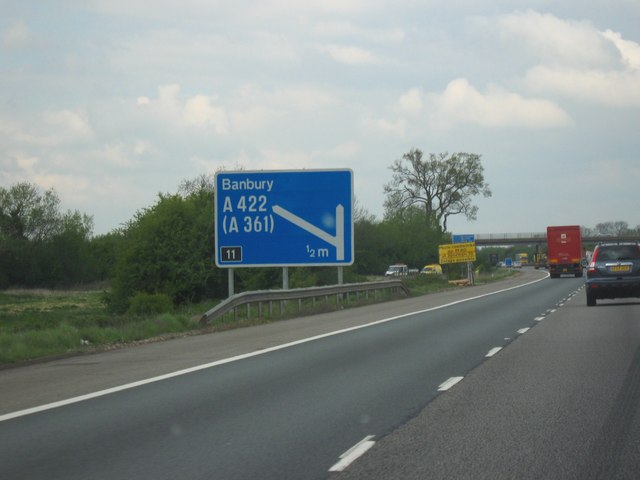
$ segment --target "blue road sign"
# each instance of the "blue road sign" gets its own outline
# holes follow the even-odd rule
[[[252,171],[220,172],[215,175],[215,229],[216,265],[220,267],[294,266],[314,266],[349,265],[353,263],[353,172],[349,169],[332,170]]]
[[[452,237],[452,243],[468,243],[475,242],[475,235],[473,234],[463,234],[457,235],[455,233]]]

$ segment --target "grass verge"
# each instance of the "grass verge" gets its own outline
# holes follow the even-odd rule
[[[338,302],[335,296],[322,301],[314,300],[280,303],[271,309],[264,307],[239,308],[236,314],[221,319],[206,327],[200,326],[199,317],[218,302],[214,301],[182,307],[173,312],[149,316],[113,315],[107,312],[102,301],[103,291],[89,291],[8,290],[0,293],[0,365],[8,365],[31,360],[56,356],[107,350],[141,342],[155,341],[176,336],[218,331],[259,324],[302,315],[332,311],[338,308],[350,308],[397,298],[381,294],[376,297],[352,296]],[[406,280],[412,296],[427,294],[458,287],[450,284],[441,277],[420,276]],[[480,284],[499,280],[515,273],[507,269],[476,277],[476,283]]]
[[[112,348],[125,344],[137,342],[153,338],[189,332],[199,328],[198,319],[204,305],[185,307],[175,312],[149,316],[113,315],[107,312],[102,301],[103,291],[84,291],[8,290],[0,293],[0,364],[9,364],[38,358]]]

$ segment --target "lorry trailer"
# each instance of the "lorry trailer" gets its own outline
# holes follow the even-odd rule
[[[547,226],[547,264],[551,278],[557,278],[564,274],[571,274],[577,277],[583,277],[583,268],[581,262],[583,255],[580,226],[576,225],[569,226]]]

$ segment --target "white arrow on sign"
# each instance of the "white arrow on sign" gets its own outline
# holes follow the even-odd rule
[[[336,261],[344,260],[344,207],[339,203],[336,208],[336,235],[333,236],[291,212],[277,205],[272,207],[274,213],[330,244],[336,248]]]

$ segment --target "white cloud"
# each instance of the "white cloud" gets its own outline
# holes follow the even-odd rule
[[[621,34],[610,30],[607,30],[602,33],[603,37],[612,42],[619,51],[623,62],[629,69],[636,70],[640,70],[640,45],[635,42],[623,39]]]
[[[156,121],[160,118],[166,125],[173,125],[179,128],[193,128],[211,130],[219,135],[224,135],[229,133],[230,126],[227,112],[225,108],[216,106],[217,97],[198,94],[188,97],[182,96],[180,86],[176,84],[159,86],[157,99],[152,99],[144,96],[138,97],[136,101],[139,108],[146,112],[150,121]]]
[[[95,158],[98,164],[118,167],[130,169],[140,164],[139,163],[134,152],[126,145],[122,143],[116,143],[114,144],[107,144],[101,149],[95,152]]]
[[[158,87],[158,92],[157,103],[162,110],[172,115],[181,108],[178,98],[180,94],[180,86],[176,84],[164,85]],[[151,102],[152,106],[155,102]]]
[[[398,102],[399,107],[402,112],[408,114],[412,115],[416,115],[422,113],[424,106],[424,91],[420,88],[412,88],[401,96]]]
[[[183,115],[187,124],[199,127],[211,127],[219,134],[227,134],[229,131],[229,124],[227,115],[224,109],[213,106],[213,98],[202,95],[196,95],[185,102]]]
[[[640,45],[636,42],[624,39],[621,34],[611,30],[599,31],[590,23],[562,19],[550,14],[543,14],[530,10],[498,17],[497,24],[500,32],[509,42],[520,39],[538,59],[538,64],[529,68],[524,77],[524,85],[532,92],[540,95],[549,94],[558,95],[590,104],[596,104],[617,107],[640,106]]]
[[[276,170],[281,170],[307,168],[313,168],[314,166],[311,155],[307,153],[299,151],[288,151],[279,149],[265,148],[260,151],[260,159],[254,162],[258,169],[263,169],[267,170],[271,169]]]
[[[422,135],[426,129],[447,129],[472,125],[495,129],[502,128],[518,128],[535,129],[567,126],[572,124],[569,115],[553,102],[540,98],[530,98],[493,86],[484,93],[480,92],[463,77],[450,81],[442,93],[425,93],[422,87],[413,87],[401,95],[392,111],[397,114],[395,119],[367,117],[363,123],[365,128],[400,138],[409,136]]]
[[[77,173],[55,171],[48,162],[37,156],[33,156],[20,152],[12,152],[6,156],[1,163],[3,168],[0,172],[0,180],[9,184],[13,184],[25,181],[36,184],[43,189],[53,188],[56,192],[64,194],[64,201],[76,203],[89,200],[93,182],[85,175]],[[49,162],[55,165],[56,160]]]
[[[235,164],[251,164],[252,168],[267,169],[285,169],[318,168],[319,164],[323,168],[343,168],[352,161],[358,158],[362,151],[362,147],[358,142],[352,141],[347,141],[340,144],[310,151],[298,150],[271,149],[267,148],[260,150],[258,160],[251,160],[245,155],[240,163],[237,159]]]
[[[158,154],[158,149],[150,141],[146,140],[138,140],[134,143],[133,152],[136,156],[143,156],[153,154]]]
[[[298,120],[301,114],[314,114],[323,109],[335,106],[340,100],[328,90],[309,85],[296,85],[283,87],[271,92],[250,84],[238,87],[235,91],[229,92],[224,99],[225,105],[220,105],[221,101],[218,96],[199,94],[184,96],[179,85],[159,86],[157,99],[142,96],[135,99],[138,108],[149,121],[156,123],[160,120],[167,126],[212,130],[218,135],[231,135],[270,127],[277,121],[282,121],[289,116],[295,116]]]
[[[395,121],[391,122],[381,119],[378,122],[378,128],[382,131],[390,133],[395,135],[399,137],[403,137],[406,135],[407,127],[407,122],[404,118],[400,118]]]
[[[0,138],[5,146],[13,146],[17,148],[30,148],[68,146],[93,140],[95,135],[89,123],[86,113],[80,110],[58,110],[56,111],[45,111],[35,115],[28,121],[22,119],[18,116],[12,117],[0,117]]]
[[[289,122],[293,125],[298,125],[303,117],[308,115],[313,116],[324,111],[329,111],[339,103],[340,99],[330,90],[312,85],[298,85],[284,86],[274,91],[266,90],[254,84],[247,84],[230,93],[225,101],[229,104],[228,113],[231,133],[235,135],[267,133],[275,126],[281,127]]]
[[[229,113],[230,120],[234,133],[244,133],[257,132],[266,127],[276,118],[276,114],[264,105],[254,105],[244,108],[240,108]]]
[[[348,141],[321,153],[321,155],[330,158],[340,160],[352,160],[356,158],[362,151],[362,146],[358,142],[352,141]]]
[[[240,46],[244,57],[254,56],[262,61],[284,63],[299,62],[301,54],[295,40],[288,35],[278,32],[259,31],[249,37],[246,42]]]
[[[67,199],[75,202],[83,199],[86,200],[91,191],[92,181],[86,177],[73,174],[59,174],[42,171],[34,175],[31,180],[42,188],[47,189],[53,189],[58,192],[66,192]]]
[[[42,117],[47,126],[48,131],[54,131],[58,143],[75,143],[93,138],[94,134],[85,113],[80,111],[60,110],[61,111],[45,112]]]
[[[26,157],[18,156],[16,158],[16,162],[19,169],[26,171],[32,171],[36,165],[40,162],[39,158],[35,157]]]
[[[360,13],[365,13],[376,7],[383,2],[372,0],[335,0],[313,1],[283,0],[262,0],[256,6],[259,15],[267,16],[271,18],[284,15],[357,15]]]
[[[23,125],[15,118],[0,113],[0,140],[5,149],[10,145],[14,145],[17,143],[18,137],[22,135]]]
[[[149,4],[144,0],[96,0],[88,2],[88,6],[97,12],[117,16],[121,16],[131,18],[166,18],[167,16],[175,18],[184,15],[199,15],[214,11],[222,7],[223,2],[212,0],[182,0],[179,4],[173,1],[161,0],[156,1],[153,8],[149,8]]]
[[[219,29],[200,31],[190,31],[160,26],[156,28],[118,39],[117,48],[108,49],[109,62],[115,67],[125,71],[135,70],[138,75],[147,74],[155,76],[171,67],[172,75],[181,78],[190,77],[199,83],[208,78],[215,78],[231,74],[242,66],[260,64],[262,69],[267,70],[299,63],[303,46],[298,44],[288,31],[270,31],[262,27],[249,30],[242,28],[235,30]]]
[[[506,41],[521,40],[530,52],[546,63],[592,66],[607,64],[611,58],[607,48],[607,44],[596,29],[590,23],[570,20],[564,20],[550,14],[542,14],[532,10],[504,15],[497,18],[496,27]]]
[[[526,74],[525,81],[528,88],[534,92],[560,94],[569,98],[576,99],[587,104],[597,104],[615,107],[640,107],[640,72],[605,71],[599,70],[583,70],[564,68],[551,68],[547,66],[538,66],[533,68]]]
[[[353,38],[371,43],[400,44],[406,39],[406,33],[404,29],[400,28],[365,28],[353,22],[345,20],[333,20],[329,21],[322,21],[317,23],[314,28],[315,33],[322,36],[329,37],[344,37]]]
[[[41,160],[38,156],[26,153],[22,151],[9,151],[4,153],[0,157],[0,176],[8,183],[16,183],[30,177],[36,169]]]
[[[337,104],[338,100],[334,94],[327,90],[311,86],[300,85],[285,88],[279,90],[268,98],[269,103],[275,107],[307,112],[317,111],[319,109],[333,106]]]
[[[354,14],[365,13],[377,5],[384,5],[384,1],[362,0],[328,0],[313,2],[303,2],[296,0],[262,0],[255,2],[241,1],[231,2],[220,0],[184,0],[177,2],[170,0],[156,0],[152,9],[146,0],[94,0],[91,7],[98,12],[130,18],[155,19],[164,19],[168,18],[180,20],[214,16],[218,18],[240,20],[249,18],[277,20],[283,16]]]
[[[332,44],[320,47],[320,50],[328,55],[337,62],[352,65],[367,65],[380,63],[380,59],[373,53],[365,49],[354,46],[344,46]]]
[[[5,48],[10,50],[27,48],[33,43],[33,34],[29,27],[23,22],[16,22],[8,27],[2,34],[2,46]]]
[[[460,78],[450,82],[442,94],[430,96],[431,105],[433,109],[430,113],[430,122],[433,126],[448,127],[458,124],[471,124],[490,128],[505,127],[545,128],[570,125],[571,121],[568,115],[559,107],[552,102],[542,99],[528,99],[516,94],[503,91],[499,89],[493,89],[485,94],[481,93],[465,79]]]

